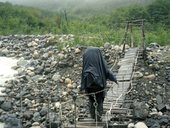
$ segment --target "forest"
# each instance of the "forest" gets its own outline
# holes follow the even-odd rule
[[[100,45],[106,42],[120,44],[124,35],[126,25],[128,21],[136,20],[140,19],[144,19],[146,40],[146,43],[156,42],[162,45],[170,44],[170,0],[153,0],[152,2],[145,4],[134,4],[125,6],[121,6],[117,8],[100,9],[96,10],[80,9],[71,11],[66,8],[59,11],[54,11],[44,10],[33,7],[28,7],[21,5],[15,5],[8,2],[0,2],[0,35],[30,34],[40,35],[43,34],[71,34],[75,35],[75,39],[73,44],[89,44]],[[134,42],[140,42],[141,38],[140,27],[136,26],[133,29],[133,34]],[[138,43],[134,44],[138,46]]]

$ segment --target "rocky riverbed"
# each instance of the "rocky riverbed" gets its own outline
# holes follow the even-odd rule
[[[55,127],[66,126],[71,123],[74,123],[75,109],[77,116],[81,110],[81,112],[85,112],[87,105],[85,97],[80,97],[77,95],[79,90],[82,65],[82,54],[85,48],[81,46],[73,47],[68,43],[74,40],[74,35],[41,35],[37,36],[31,35],[15,35],[11,36],[0,36],[0,56],[13,57],[17,59],[17,65],[12,67],[17,71],[15,79],[7,81],[4,86],[7,87],[2,91],[7,95],[0,98],[0,122],[5,123],[5,128],[42,128],[49,127],[49,122]],[[143,121],[142,125],[135,128],[144,128],[143,125],[153,128],[166,127],[170,120],[169,114],[170,94],[169,82],[170,78],[170,47],[162,47],[157,44],[152,44],[146,48],[147,54],[146,61],[139,59],[135,70],[134,79],[135,83],[131,92],[126,96],[134,101],[134,103],[129,105],[130,108],[134,109],[134,119],[129,127],[133,127],[136,122]],[[110,67],[115,64],[121,52],[122,47],[110,45],[109,43],[105,43],[105,45],[101,48]],[[115,70],[119,67],[114,66],[113,70]],[[77,103],[73,103],[75,99]]]
[[[133,100],[133,104],[129,107],[133,109],[134,120],[132,122],[131,126],[139,121],[142,121],[141,128],[146,128],[144,127],[153,128],[169,128],[170,126],[170,92],[170,47],[168,46],[161,47],[160,45],[156,43],[151,43],[146,49],[146,55],[145,62],[143,58],[139,58],[135,70],[133,81],[132,90],[127,96],[127,98],[129,98]]]
[[[6,88],[1,91],[7,95],[4,97],[0,96],[0,122],[5,123],[6,127],[11,128],[12,126],[16,128],[25,127],[23,128],[36,127],[36,128],[43,127],[49,127],[49,122],[55,127],[60,125],[64,126],[71,123],[74,123],[74,109],[80,107],[84,107],[85,101],[81,98],[77,98],[78,102],[76,106],[73,101],[73,97],[77,94],[79,90],[81,74],[82,62],[82,54],[85,48],[79,46],[75,47],[71,47],[68,42],[74,39],[73,35],[64,35],[60,36],[56,35],[43,35],[39,36],[29,35],[23,35],[21,36],[15,35],[13,36],[4,36],[0,37],[0,56],[13,57],[17,59],[17,65],[12,67],[14,69],[18,72],[15,76],[15,79],[6,81],[5,86]],[[108,62],[108,64],[113,64],[117,58],[117,54],[121,51],[119,46],[112,46],[107,43],[102,47],[103,51]],[[66,46],[62,48],[61,46],[65,45],[65,42],[67,42]]]

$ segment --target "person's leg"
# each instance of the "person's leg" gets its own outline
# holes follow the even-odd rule
[[[106,92],[104,92],[102,90],[104,89],[102,88],[101,87],[96,85],[92,85],[91,88],[87,88],[87,93],[95,93],[91,95],[89,95],[89,106],[91,117],[96,120],[101,121],[101,117],[103,112],[103,108],[104,94]],[[101,93],[100,91],[101,91],[102,91]],[[96,114],[97,112],[97,115]],[[96,118],[97,117],[97,120]]]
[[[89,95],[88,94],[89,100],[89,110],[91,117],[91,118],[95,119],[95,109],[94,104],[95,100],[94,99],[94,95],[90,93],[94,93],[95,91],[95,89],[91,88],[87,88],[86,91]]]
[[[102,121],[103,107],[103,100],[104,102],[103,92],[99,93],[98,93],[96,97],[97,97],[97,105],[98,103],[97,110],[98,114],[97,117],[97,121]]]
[[[91,118],[95,119],[95,109],[94,105],[95,99],[94,101],[94,96],[90,95],[89,96],[89,109],[91,117]]]

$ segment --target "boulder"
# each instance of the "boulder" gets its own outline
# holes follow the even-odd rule
[[[133,114],[134,118],[141,119],[146,119],[149,114],[149,107],[145,102],[141,102],[135,101],[133,104]]]
[[[6,101],[1,105],[1,109],[3,109],[5,111],[10,111],[12,108],[12,102],[8,101]]]
[[[135,124],[134,128],[148,128],[144,122],[139,122]]]

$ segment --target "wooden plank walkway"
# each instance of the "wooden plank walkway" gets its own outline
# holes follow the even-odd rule
[[[108,90],[107,95],[104,102],[104,111],[105,109],[107,113],[108,112],[112,113],[112,110],[118,109],[126,111],[128,111],[128,109],[126,108],[122,108],[122,104],[124,103],[125,95],[127,92],[130,86],[131,82],[132,75],[133,71],[133,67],[134,67],[137,55],[137,48],[130,48],[125,54],[124,58],[120,60],[119,64],[120,66],[119,70],[118,71],[117,78],[119,82],[119,86],[114,83],[113,83],[112,87]],[[108,121],[112,118],[111,115],[108,119]]]
[[[117,113],[124,113],[126,114],[128,110],[128,108],[122,108],[122,104],[124,103],[125,95],[125,94],[128,90],[129,87],[131,83],[131,79],[133,71],[133,68],[136,60],[138,48],[130,48],[125,54],[124,58],[121,59],[119,63],[120,67],[118,71],[117,78],[119,82],[119,86],[112,82],[109,82],[108,85],[110,87],[108,91],[103,105],[104,109],[104,112],[102,118],[102,122],[95,122],[94,119],[91,119],[90,116],[87,117],[78,121],[76,125],[76,128],[103,128],[109,120],[113,117],[112,114]],[[70,126],[66,128],[75,128],[75,124],[74,126]],[[109,115],[106,113],[109,112]]]

